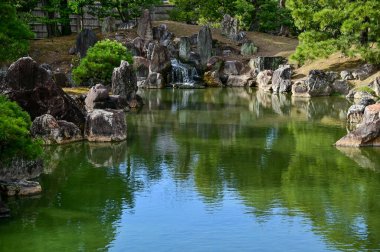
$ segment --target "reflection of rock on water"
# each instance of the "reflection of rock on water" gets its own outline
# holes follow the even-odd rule
[[[125,140],[124,142],[112,143],[89,143],[85,145],[85,149],[86,155],[88,162],[92,164],[96,167],[117,167],[126,160],[127,148],[127,143]]]
[[[375,148],[367,149],[351,147],[338,147],[336,148],[340,151],[359,165],[360,167],[373,170],[376,171],[380,171],[380,148]]]

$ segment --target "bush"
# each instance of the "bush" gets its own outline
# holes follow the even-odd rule
[[[0,95],[0,160],[5,161],[9,160],[14,157],[21,157],[27,159],[34,159],[42,154],[42,149],[40,141],[35,141],[31,138],[29,130],[31,126],[31,121],[30,116],[26,112],[22,110],[20,106],[14,102],[10,102],[6,97]]]
[[[87,51],[87,55],[80,62],[79,66],[73,70],[73,79],[76,84],[81,84],[87,82],[91,80],[94,82],[100,82],[104,84],[111,84],[112,72],[115,67],[119,67],[122,60],[129,61],[127,62],[132,63],[132,56],[122,44],[116,41],[112,41],[107,39],[98,42],[92,47]]]

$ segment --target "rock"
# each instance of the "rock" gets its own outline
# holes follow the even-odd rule
[[[380,104],[375,104],[365,107],[365,108],[363,116],[362,124],[367,124],[371,123],[380,119]]]
[[[94,45],[95,45],[98,40],[95,33],[92,30],[88,29],[84,29],[77,35],[76,42],[76,49],[78,53],[79,53],[81,58],[85,57],[88,49]]]
[[[153,49],[152,53],[151,62],[149,67],[149,71],[152,72],[160,73],[163,75],[164,79],[169,72],[170,72],[171,68],[171,64],[170,55],[166,47],[156,44]]]
[[[190,40],[189,37],[182,37],[180,38],[179,47],[179,58],[184,61],[188,61],[189,59],[191,48]]]
[[[133,70],[135,71],[137,80],[137,86],[141,86],[138,84],[141,84],[142,81],[145,81],[149,74],[149,66],[150,62],[146,58],[140,57],[133,57]]]
[[[265,71],[261,71],[257,76],[257,80],[256,81],[258,85],[258,88],[268,92],[272,90],[272,79],[273,71],[271,70],[263,70]]]
[[[117,31],[116,30],[116,21],[114,17],[110,16],[104,18],[102,23],[101,26],[101,30],[103,34],[106,34]]]
[[[273,72],[272,81],[272,86],[273,92],[278,93],[288,92],[291,91],[291,87],[292,85],[291,81],[292,71],[290,66],[289,65],[285,65]]]
[[[136,20],[129,20],[129,21],[121,23],[120,25],[119,23],[118,30],[122,31],[126,30],[130,30],[134,29],[137,25],[137,24]]]
[[[375,100],[376,99],[374,95],[375,93],[371,88],[367,87],[357,87],[359,88],[354,88],[350,90],[348,94],[347,93],[346,98],[350,99],[361,100],[365,98],[371,99]]]
[[[347,80],[336,80],[332,83],[331,87],[334,93],[338,93],[343,95],[347,95],[348,94],[350,90],[350,86]]]
[[[108,99],[109,97],[109,91],[106,87],[101,84],[96,84],[95,86],[91,87],[88,93],[87,94],[85,101],[85,107],[87,111],[90,111],[94,109],[95,103],[96,102],[102,102]]]
[[[0,160],[0,180],[7,181],[12,180],[33,179],[39,177],[43,170],[43,160],[37,159],[39,160],[26,160],[22,158],[13,158],[11,161],[7,162]]]
[[[250,56],[254,55],[257,51],[259,49],[255,46],[253,42],[247,42],[242,45],[240,51],[241,49],[241,54],[245,56]]]
[[[201,64],[201,59],[199,54],[194,52],[190,52],[189,58],[188,62],[195,66],[198,70],[202,70],[203,68],[203,66]]]
[[[52,115],[46,114],[35,118],[32,124],[31,130],[31,134],[34,138],[38,138],[43,140],[44,144],[60,144],[73,142],[82,140],[83,139],[81,131],[75,124],[63,120],[57,121]]]
[[[353,75],[354,79],[360,80],[364,80],[366,79],[376,71],[376,69],[374,65],[370,64],[366,64],[357,69],[352,72],[352,77]]]
[[[197,46],[200,57],[201,65],[205,67],[209,58],[211,57],[212,47],[212,36],[211,29],[207,26],[203,26],[200,30],[198,34],[198,46]]]
[[[126,42],[126,44],[125,45],[128,51],[131,52],[132,56],[141,56],[143,55],[144,43],[143,38],[142,40],[139,36],[132,41]],[[142,42],[142,47],[141,45]]]
[[[126,123],[125,114],[122,110],[104,110],[96,109],[91,112],[87,114],[85,129],[85,136],[89,142],[100,142],[121,141],[126,139],[127,135],[127,127]]]
[[[166,24],[161,24],[157,27],[153,27],[153,39],[154,39],[159,41],[161,45],[167,46],[169,42],[170,41],[174,38],[174,34],[170,32],[169,32],[168,28]]]
[[[220,71],[223,65],[224,65],[224,61],[222,57],[216,56],[214,56],[210,58],[207,63],[207,69],[210,70]]]
[[[10,217],[10,210],[0,199],[0,219],[2,218],[6,218]]]
[[[380,76],[378,77],[374,80],[374,81],[370,83],[369,87],[373,90],[378,97],[380,97]]]
[[[360,100],[359,100],[357,104],[360,105],[366,106],[365,107],[376,103],[374,100],[368,97],[364,97]]]
[[[285,58],[281,57],[267,57],[261,56],[250,60],[249,64],[250,68],[254,70],[258,73],[264,70],[272,70],[274,71],[279,68],[279,66],[283,64],[286,61]]]
[[[153,40],[153,33],[152,29],[151,18],[150,13],[148,9],[144,9],[143,13],[138,22],[137,34],[143,39],[146,43],[152,40]]]
[[[345,70],[343,71],[341,71],[340,76],[342,80],[352,80],[355,78],[351,75],[353,74],[349,71]]]
[[[225,14],[221,23],[221,34],[233,40],[236,40],[239,30],[239,21],[236,19],[227,14]]]
[[[225,61],[224,64],[223,69],[223,73],[227,75],[240,75],[244,67],[242,62],[235,60],[231,61]]]
[[[53,76],[54,81],[58,87],[69,87],[71,86],[69,80],[66,75],[65,73],[61,72],[55,72],[54,71]]]
[[[332,92],[332,88],[330,87],[331,83],[332,78],[333,79],[331,74],[328,74],[320,70],[314,70],[310,71],[309,75],[303,83],[302,85],[298,83],[298,84],[293,87],[292,90],[293,96],[309,97],[322,96],[329,96]]]
[[[380,146],[380,138],[379,140],[380,132],[380,121],[379,119],[377,120],[369,123],[361,124],[358,128],[351,132],[336,142],[336,146],[354,147],[371,146]]]
[[[198,44],[198,34],[194,34],[189,37],[190,41],[190,43],[193,47],[194,46]]]
[[[49,72],[49,74],[53,71],[52,67],[50,67],[52,66],[46,63],[44,63],[39,66]]]
[[[132,65],[131,65],[126,61],[122,61],[120,65],[120,67],[114,68],[112,76],[112,93],[115,95],[119,95],[123,97],[128,97],[132,95],[134,95],[138,88],[137,85],[137,78]]]
[[[35,181],[20,180],[18,181],[1,181],[0,184],[0,191],[1,195],[8,196],[29,196],[39,194],[43,191],[39,183]]]
[[[249,75],[229,75],[227,81],[226,86],[229,87],[244,87],[249,85],[248,82],[251,78]]]
[[[37,64],[34,60],[29,57],[25,57],[18,60],[11,65],[8,70],[3,84],[0,88],[0,92],[19,104],[24,110],[28,112],[32,120],[44,114],[50,114],[57,119],[72,122],[80,128],[83,129],[85,118],[85,114],[75,101],[60,88],[55,83],[51,74]]]
[[[161,74],[153,72],[149,74],[147,78],[141,85],[142,88],[155,89],[160,89],[165,87],[166,82]]]
[[[347,115],[347,119],[348,123],[352,123],[355,124],[359,123],[362,121],[365,108],[365,106],[363,105],[352,105],[348,110]]]
[[[220,79],[219,75],[219,71],[215,70],[216,71],[211,71],[205,72],[204,77],[203,75],[203,80],[206,86],[209,87],[222,87],[223,85]]]
[[[71,46],[68,52],[69,55],[75,55],[77,52],[76,48],[74,47],[76,46],[72,46],[72,48]]]

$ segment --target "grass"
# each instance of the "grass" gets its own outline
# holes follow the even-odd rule
[[[64,92],[68,93],[66,94],[74,95],[78,95],[87,94],[89,90],[89,87],[74,87],[70,88],[63,88]]]

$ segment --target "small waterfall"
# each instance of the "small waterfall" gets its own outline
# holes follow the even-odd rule
[[[171,84],[174,85],[185,85],[192,86],[196,83],[196,79],[200,78],[198,73],[195,67],[183,63],[176,59],[172,59],[171,61],[172,69]]]

